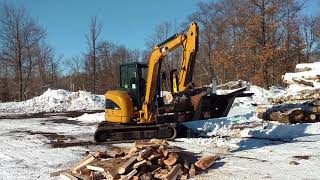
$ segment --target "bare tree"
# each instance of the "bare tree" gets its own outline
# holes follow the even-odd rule
[[[0,39],[2,42],[4,59],[10,63],[14,67],[15,71],[15,80],[17,84],[19,93],[18,98],[19,100],[23,100],[23,96],[25,88],[27,85],[24,81],[24,73],[27,69],[27,75],[26,79],[29,79],[31,74],[32,64],[33,59],[32,54],[32,49],[36,47],[39,41],[44,38],[45,34],[42,29],[26,12],[23,8],[17,8],[5,4],[1,7],[0,30]]]
[[[98,39],[101,33],[102,27],[102,25],[97,22],[97,20],[96,16],[95,16],[91,18],[90,31],[86,36],[87,41],[89,48],[89,56],[92,63],[92,70],[93,86],[92,84],[93,89],[93,93],[96,93],[96,71],[97,53],[97,49]]]

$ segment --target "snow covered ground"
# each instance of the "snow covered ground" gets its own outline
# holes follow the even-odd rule
[[[257,104],[267,104],[266,99],[275,94],[254,86],[250,89],[255,93],[252,99],[246,97],[237,99],[234,103],[228,117],[197,122],[190,122],[186,124],[200,133],[205,138],[178,139],[170,143],[198,155],[217,153],[221,155],[221,159],[210,169],[196,177],[196,179],[319,179],[320,175],[319,167],[320,161],[320,123],[290,125],[263,121],[257,118],[254,112]],[[21,115],[17,116],[5,115],[9,112],[21,113],[26,112],[29,105],[33,103],[29,100],[21,103],[10,103],[0,104],[0,131],[1,135],[0,154],[0,170],[4,179],[49,179],[49,173],[70,167],[84,157],[84,152],[99,150],[103,151],[110,150],[111,146],[95,144],[92,139],[97,123],[104,120],[104,113],[84,114],[76,118],[70,118],[71,114],[52,113],[42,118],[34,118]],[[35,104],[34,112],[46,111],[55,112],[63,111],[65,109],[71,110],[82,109],[100,109],[103,105],[103,101],[97,96],[83,92],[78,92],[78,95],[60,90],[48,90],[48,96],[43,96],[47,93],[31,100]],[[126,147],[130,144],[118,144],[113,146]],[[91,106],[86,106],[84,102],[92,102]],[[71,106],[78,100],[79,106]],[[62,96],[51,95],[54,93],[60,94]],[[42,105],[51,104],[50,108]],[[58,103],[61,99],[63,103]],[[56,105],[63,104],[63,106]]]

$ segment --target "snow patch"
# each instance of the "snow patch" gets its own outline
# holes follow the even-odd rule
[[[88,114],[86,113],[78,117],[74,118],[68,118],[68,120],[75,120],[87,123],[89,123],[87,122],[92,123],[97,122],[98,123],[102,121],[104,121],[105,114],[104,112],[102,113]]]

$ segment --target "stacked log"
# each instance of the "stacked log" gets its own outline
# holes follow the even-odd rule
[[[277,121],[284,123],[302,123],[319,122],[320,116],[320,63],[307,63],[305,64],[298,64],[296,67],[295,73],[286,73],[283,77],[283,82],[288,85],[285,91],[276,96],[272,97],[269,101],[274,105],[270,106],[262,106],[257,108],[258,117],[264,119],[264,120]]]
[[[165,179],[169,180],[182,179],[186,179],[189,177],[193,177],[209,168],[215,163],[219,156],[215,155],[201,157],[197,162],[189,162],[180,150],[175,147],[169,146],[166,140],[152,140],[148,142],[136,142],[132,148],[126,153],[124,153],[120,156],[111,155],[106,152],[97,152],[93,154],[90,154],[81,161],[69,169],[56,172],[50,173],[50,177],[59,176],[63,179],[95,179],[93,180],[105,179],[112,180],[117,179],[126,180],[133,179],[137,180],[142,179]]]
[[[290,104],[285,104],[277,105],[269,106],[271,105],[266,106],[262,106],[257,108],[258,117],[265,120],[273,121],[277,121],[283,123],[309,123],[320,122],[320,102],[318,101],[313,101],[311,102],[302,103]]]

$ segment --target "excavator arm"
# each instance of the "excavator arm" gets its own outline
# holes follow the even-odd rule
[[[140,123],[150,123],[155,121],[155,116],[153,111],[156,95],[158,83],[159,71],[159,67],[163,58],[171,52],[181,46],[183,46],[182,58],[180,71],[178,81],[178,91],[182,91],[186,90],[192,79],[193,68],[197,50],[198,50],[198,34],[199,29],[196,23],[193,22],[187,31],[173,36],[168,39],[155,47],[150,56],[148,74],[148,78],[146,84],[146,89],[145,100],[143,104],[142,109],[140,112]]]

